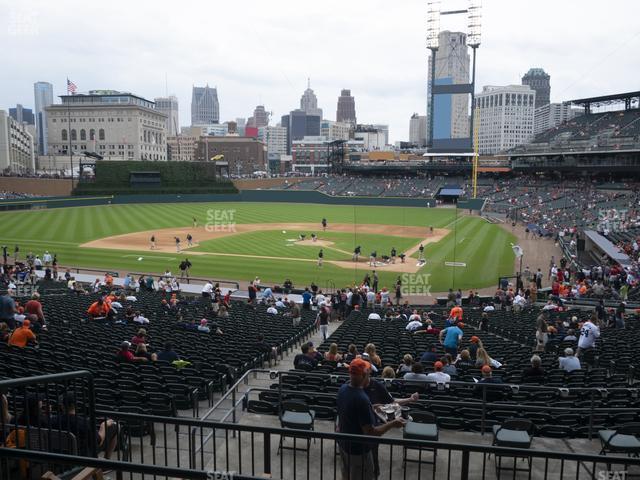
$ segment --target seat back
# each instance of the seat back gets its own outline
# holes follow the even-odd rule
[[[637,436],[640,436],[640,423],[635,422],[637,423],[628,423],[619,427],[616,432],[617,434]]]
[[[282,402],[281,407],[281,411],[302,412],[309,412],[310,410],[308,405],[304,403],[296,401],[290,400],[286,400]]]
[[[507,430],[521,431],[525,431],[531,434],[534,429],[534,425],[530,420],[526,419],[508,419],[503,422],[500,428]]]
[[[433,413],[422,411],[414,411],[416,410],[410,412],[410,415],[413,421],[417,423],[428,424],[437,424],[436,417]]]

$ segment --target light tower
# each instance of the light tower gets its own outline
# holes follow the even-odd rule
[[[459,152],[471,153],[473,149],[472,140],[474,136],[474,103],[476,60],[476,55],[481,39],[481,0],[468,0],[468,7],[464,9],[441,11],[441,0],[427,0],[427,47],[431,52],[429,123],[429,142],[428,146],[430,151],[454,153]],[[437,54],[439,47],[440,21],[442,15],[459,15],[464,13],[467,17],[467,46],[472,47],[472,64],[471,81],[466,83],[435,85],[436,63]],[[449,139],[445,141],[434,141],[434,135],[435,95],[458,95],[467,93],[471,98],[471,109],[469,130],[470,134],[468,138]]]

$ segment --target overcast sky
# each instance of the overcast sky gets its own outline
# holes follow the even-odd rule
[[[427,51],[425,47],[427,1],[423,0],[326,0],[319,2],[285,0],[189,1],[111,0],[107,2],[60,0],[0,0],[0,108],[7,109],[17,103],[33,108],[33,82],[46,80],[54,84],[54,95],[65,94],[67,76],[77,85],[80,92],[96,89],[126,90],[150,99],[170,93],[179,97],[181,126],[190,124],[191,85],[217,86],[221,121],[250,116],[258,103],[274,113],[273,125],[289,110],[297,108],[309,76],[325,118],[335,120],[337,98],[341,88],[350,88],[355,98],[358,123],[389,123],[391,142],[408,139],[409,116],[414,112],[426,114]],[[484,85],[518,84],[529,67],[543,67],[552,77],[552,102],[640,89],[640,0],[615,0],[605,3],[588,0],[483,0],[482,44],[478,52],[477,91]],[[442,18],[441,29],[465,29],[466,21]],[[443,8],[457,8],[467,2],[443,0]]]

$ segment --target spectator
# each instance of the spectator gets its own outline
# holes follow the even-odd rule
[[[392,367],[388,366],[386,366],[383,370],[381,374],[381,378],[386,379],[395,379],[396,377],[395,373]]]
[[[36,315],[39,322],[44,326],[46,322],[45,317],[43,311],[42,305],[39,301],[40,297],[39,293],[35,292],[31,297],[31,299],[24,306],[24,311],[26,315]]]
[[[100,298],[89,307],[87,311],[90,320],[100,320],[104,319],[111,320],[113,319],[115,315],[109,304]]]
[[[140,344],[146,344],[147,342],[147,333],[145,329],[144,328],[140,328],[137,332],[135,336],[133,336],[130,343],[135,346],[139,345]]]
[[[148,352],[146,343],[139,343],[136,348],[136,350],[134,356],[137,358],[145,358],[148,360],[146,361],[151,361],[155,362],[157,359],[157,354]]]
[[[524,369],[523,374],[523,381],[543,381],[545,374],[544,369],[541,367],[542,361],[539,355],[533,355],[530,360],[531,366]]]
[[[490,357],[484,348],[479,348],[477,353],[476,364],[477,367],[481,367],[487,365],[493,368],[499,368],[503,365],[499,362]]]
[[[482,342],[479,337],[478,337],[474,335],[470,339],[470,343],[468,349],[471,357],[474,361],[477,357],[477,352],[480,348],[484,348]]]
[[[344,359],[344,363],[348,364],[360,355],[359,354],[357,348],[355,344],[350,344],[348,347],[348,352]]]
[[[381,436],[391,429],[401,427],[406,423],[403,419],[396,419],[378,426],[371,402],[364,391],[364,386],[368,384],[370,372],[370,364],[363,360],[357,359],[352,361],[349,368],[350,382],[341,386],[336,400],[338,415],[338,428],[340,433],[373,436]],[[372,447],[370,443],[348,441],[338,441],[341,457],[342,479],[358,479],[363,478],[370,479],[375,477],[375,468],[372,451]]]
[[[579,356],[582,351],[592,349],[595,345],[596,340],[600,335],[600,330],[593,322],[591,318],[585,322],[580,330],[580,336],[578,342],[578,348],[575,356]]]
[[[564,351],[564,357],[559,357],[559,367],[567,372],[571,372],[575,370],[581,370],[581,364],[579,358],[575,356],[572,348],[566,348]]]
[[[439,335],[440,342],[444,345],[446,353],[450,353],[452,356],[456,356],[458,353],[458,347],[459,343],[462,339],[463,335],[463,331],[464,323],[458,323],[458,324],[446,328],[441,331]]]
[[[335,362],[339,362],[342,360],[342,356],[338,353],[338,346],[335,342],[330,345],[329,351],[325,352],[324,359],[328,361]]]
[[[15,302],[8,292],[7,294],[0,296],[0,322],[3,322],[7,324],[12,331],[16,325],[14,315],[17,311]]]
[[[433,344],[428,347],[430,349],[429,350],[423,353],[420,358],[419,361],[425,363],[430,363],[434,362],[438,360],[438,355],[436,352],[436,346]]]
[[[291,300],[289,303],[289,307],[290,307],[289,311],[284,313],[284,316],[288,317],[292,319],[293,325],[295,327],[299,326],[301,321],[301,313],[300,308],[295,301]]]
[[[449,374],[442,372],[444,366],[442,362],[438,361],[434,363],[434,372],[430,373],[426,377],[426,381],[433,383],[449,383],[451,378]]]
[[[368,343],[365,348],[365,353],[369,356],[371,363],[377,368],[375,369],[380,369],[382,365],[382,363],[381,358],[377,355],[376,350],[375,344],[371,343]]]
[[[484,311],[481,316],[479,323],[479,327],[481,331],[486,332],[488,332],[489,328],[489,319],[488,312]]]
[[[493,377],[492,372],[492,368],[488,365],[484,365],[481,369],[482,377],[478,382],[478,384],[475,389],[475,396],[479,398],[483,398],[483,395],[487,395],[484,398],[489,402],[494,402],[502,400],[504,397],[504,390],[501,388],[493,388],[490,386],[483,386],[487,384],[503,384],[502,379],[498,377]],[[486,393],[482,393],[486,390]]]
[[[563,339],[563,341],[570,341],[574,342],[577,341],[577,337],[575,336],[575,332],[573,329],[569,329],[568,331],[567,329],[567,334]]]
[[[545,348],[548,341],[548,326],[545,318],[542,314],[537,317],[536,326],[536,351],[545,351]]]
[[[21,348],[25,348],[29,343],[33,343],[37,344],[37,339],[35,334],[31,331],[30,327],[31,323],[30,320],[24,320],[24,321],[21,327],[15,329],[9,338],[8,343],[9,346],[13,346]]]
[[[310,353],[310,347],[308,343],[306,343],[301,346],[301,353],[297,354],[294,358],[294,367],[297,368],[303,365],[305,368],[314,369],[317,365],[317,360]]]
[[[8,342],[10,335],[10,331],[8,325],[4,322],[0,322],[0,342],[5,344]]]
[[[179,355],[173,350],[173,346],[170,342],[164,343],[164,349],[157,354],[157,360],[170,363],[175,361],[180,360]]]
[[[149,360],[145,357],[138,357],[133,354],[130,350],[131,343],[127,341],[123,341],[120,349],[116,356],[117,361],[127,363],[131,363],[146,362]]]
[[[424,366],[419,362],[415,362],[412,366],[411,372],[405,373],[402,379],[409,381],[427,381],[427,376],[424,372]]]
[[[409,354],[405,354],[403,357],[403,363],[399,366],[397,371],[397,375],[400,376],[404,375],[406,373],[411,372],[411,370],[413,363],[413,357]]]
[[[261,352],[265,354],[269,360],[274,359],[272,360],[277,360],[278,354],[278,348],[274,346],[269,345],[265,340],[264,335],[259,334],[254,345],[255,351]]]
[[[89,449],[90,443],[89,438],[94,437],[98,451],[104,451],[106,460],[110,458],[117,445],[118,430],[117,426],[113,420],[109,419],[101,423],[96,431],[95,426],[91,425],[89,419],[76,413],[76,402],[74,393],[66,393],[60,398],[61,413],[51,419],[51,426],[62,431],[68,431],[76,435],[78,448],[78,455],[85,456],[92,456]]]
[[[449,374],[451,376],[456,376],[457,374],[457,369],[455,365],[454,364],[452,356],[449,354],[445,354],[440,360],[443,364],[443,370],[442,368],[443,373]]]
[[[460,353],[456,359],[454,363],[455,363],[456,368],[470,368],[475,367],[475,362],[471,358],[469,350],[465,349],[460,352]]]

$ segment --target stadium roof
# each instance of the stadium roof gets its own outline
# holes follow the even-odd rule
[[[622,102],[628,102],[634,99],[640,99],[640,91],[636,91],[634,92],[622,93],[581,99],[571,100],[570,103],[577,105],[592,105],[596,106]]]

